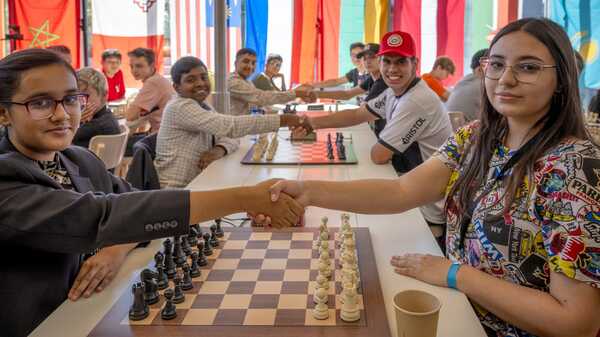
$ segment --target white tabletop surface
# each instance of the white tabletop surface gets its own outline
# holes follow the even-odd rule
[[[432,286],[416,280],[396,274],[388,263],[393,255],[408,253],[427,253],[440,255],[441,251],[418,210],[414,209],[401,214],[391,215],[371,215],[351,214],[351,225],[369,228],[392,336],[396,336],[395,318],[392,299],[397,292],[408,289],[421,289],[438,296],[442,303],[439,319],[438,330],[438,337],[459,336],[486,336],[467,299],[462,293],[450,289]],[[355,151],[359,161],[359,165],[323,165],[313,166],[291,165],[279,166],[241,165],[240,161],[250,147],[250,136],[244,139],[239,150],[213,163],[200,175],[189,184],[188,188],[195,190],[204,190],[254,184],[263,180],[273,178],[334,180],[338,181],[371,178],[384,178],[395,179],[397,176],[391,165],[377,165],[370,162],[369,150],[376,140],[374,135],[366,124],[342,130],[347,135],[351,134]],[[59,337],[78,337],[87,335],[111,307],[124,291],[129,291],[130,279],[138,277],[139,273],[152,259],[155,252],[161,248],[159,240],[155,240],[146,248],[137,249],[131,252],[115,279],[108,288],[88,299],[81,299],[76,302],[66,301],[33,332],[30,336]],[[319,226],[321,216],[327,215],[331,226],[338,226],[341,212],[319,208],[308,207],[305,219],[306,226]],[[305,109],[300,105],[298,110]]]

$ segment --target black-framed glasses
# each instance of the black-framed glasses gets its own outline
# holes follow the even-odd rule
[[[55,112],[58,104],[61,104],[66,112],[71,115],[76,115],[81,114],[81,112],[84,108],[87,102],[89,95],[84,93],[79,93],[75,94],[67,95],[60,100],[49,97],[36,98],[25,102],[20,102],[4,101],[0,103],[5,104],[13,104],[25,106],[32,119],[37,120],[42,120],[51,117]]]
[[[506,65],[504,61],[485,57],[480,59],[480,63],[483,68],[485,77],[492,80],[499,80],[503,75],[506,69],[510,68],[517,81],[530,84],[536,82],[543,70],[551,68],[558,68],[554,65],[545,64],[534,62],[521,62],[514,65]]]

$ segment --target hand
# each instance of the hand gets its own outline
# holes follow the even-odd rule
[[[309,201],[308,193],[304,186],[303,182],[295,180],[270,180],[272,183],[269,189],[272,201],[278,201],[280,197],[292,197],[304,208],[308,206],[310,202]],[[250,216],[256,224],[263,225],[268,225],[272,222],[270,217],[263,213],[249,213]]]
[[[288,195],[277,192],[277,197],[272,196],[272,187],[276,185],[277,179],[271,179],[260,183],[252,187],[252,196],[245,200],[246,204],[243,206],[249,214],[261,214],[271,219],[270,224],[277,228],[293,226],[298,223],[300,217],[304,212],[304,206]]]
[[[294,88],[294,91],[297,97],[304,98],[302,97],[307,97],[309,94],[313,89],[313,88],[310,84],[306,84],[306,83]]]
[[[427,283],[438,286],[447,287],[447,275],[449,268],[451,265],[451,261],[443,257],[426,254],[407,254],[400,256],[393,256],[390,262],[396,273],[414,278]]]
[[[113,280],[131,247],[126,247],[120,245],[103,248],[95,255],[86,260],[82,265],[72,287],[69,292],[68,297],[75,302],[83,294],[84,297],[90,297],[94,292],[101,292]]]
[[[302,100],[306,103],[315,103],[318,97],[317,91],[312,90],[310,91],[309,91],[307,95],[301,97]]]
[[[281,124],[289,127],[295,135],[307,134],[313,131],[313,128],[309,118],[305,116],[301,116],[292,114],[282,114],[281,117]]]
[[[94,102],[90,103],[87,103],[81,114],[81,123],[85,123],[90,121],[93,117],[95,113],[100,109],[99,105]]]
[[[212,162],[221,158],[225,156],[225,150],[220,146],[215,146],[210,150],[203,152],[200,156],[200,158],[197,165],[200,170],[203,170],[207,168]]]

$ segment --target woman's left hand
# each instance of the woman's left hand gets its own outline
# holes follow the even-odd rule
[[[393,256],[390,263],[393,266],[396,273],[414,278],[427,283],[438,286],[447,287],[447,276],[448,270],[451,265],[451,261],[443,257],[426,254],[406,254],[401,256]]]

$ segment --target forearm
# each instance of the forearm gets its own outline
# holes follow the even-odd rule
[[[136,105],[130,104],[127,109],[126,114],[127,121],[132,121],[136,120],[140,117],[140,113],[142,110],[138,107]]]
[[[249,187],[238,187],[218,190],[204,191],[192,191],[190,194],[190,223],[199,223],[232,214],[247,211],[247,207],[245,202],[249,198],[253,198]]]
[[[323,88],[336,86],[347,82],[345,76],[341,78],[331,79],[320,82],[314,83],[311,85],[316,88]]]
[[[596,331],[591,332],[577,323],[576,316],[573,312],[569,312],[558,300],[549,293],[507,282],[468,266],[463,265],[460,269],[457,276],[457,288],[475,302],[505,321],[538,336],[595,336]]]
[[[333,114],[320,117],[316,117],[311,119],[311,123],[314,129],[335,128],[339,128],[352,126],[360,124],[364,122],[368,122],[370,117],[363,114],[358,113],[359,109],[347,110],[337,112]]]
[[[348,90],[339,90],[337,91],[317,91],[316,94],[318,98],[323,98],[341,100],[347,100],[352,98],[358,95]]]
[[[124,244],[106,247],[101,249],[103,250],[110,251],[116,254],[118,254],[124,257],[125,256],[132,250],[137,246],[137,243],[127,243],[129,244]]]

